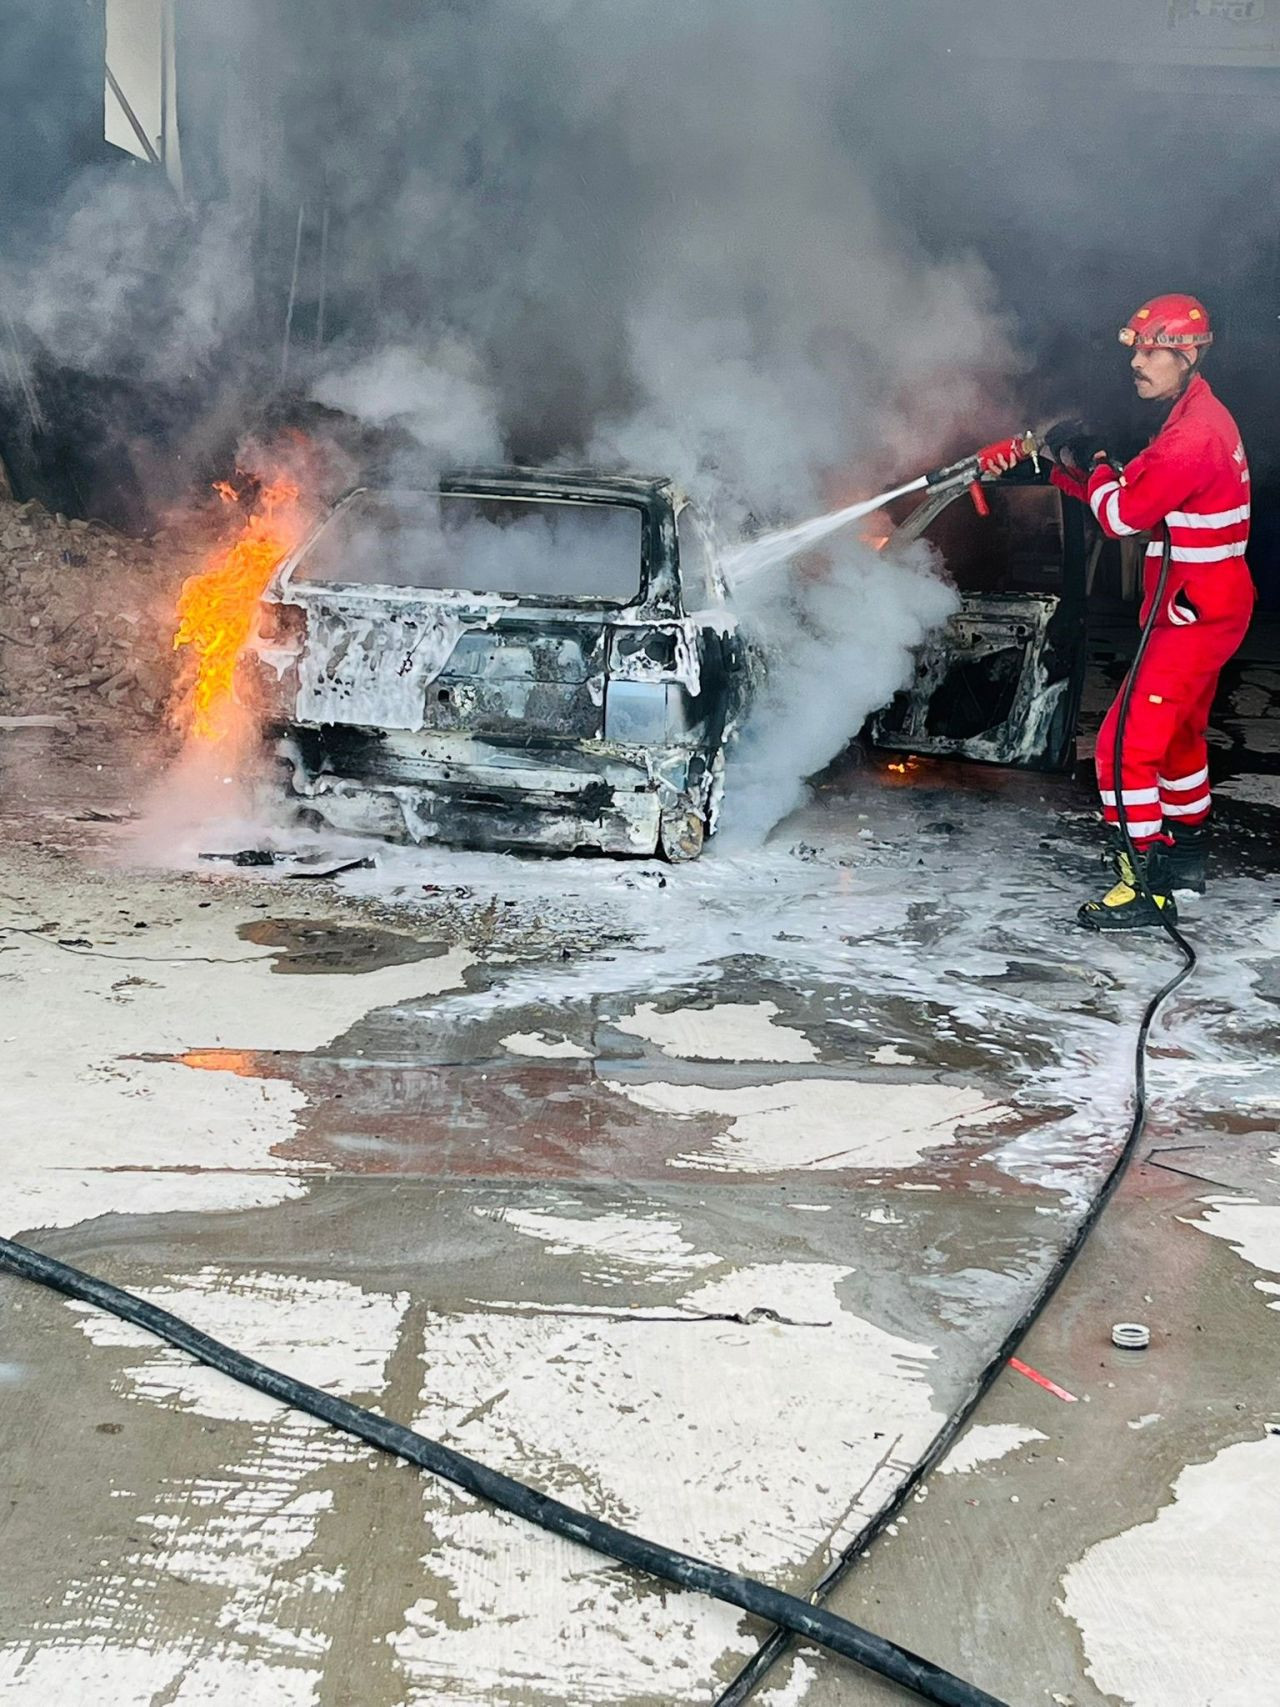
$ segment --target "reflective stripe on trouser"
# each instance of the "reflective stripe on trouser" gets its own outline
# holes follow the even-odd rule
[[[1166,828],[1175,832],[1180,827],[1193,827],[1204,822],[1210,813],[1212,802],[1208,768],[1208,752],[1205,735],[1217,681],[1216,675],[1203,684],[1199,695],[1189,705],[1161,761],[1158,779]]]
[[[1197,628],[1157,627],[1152,633],[1131,698],[1126,724],[1119,791],[1130,835],[1140,848],[1180,825],[1192,826],[1203,821],[1210,809],[1205,732],[1222,660],[1205,669],[1203,637]],[[1105,819],[1113,825],[1119,822],[1114,765],[1115,735],[1119,698],[1107,713],[1098,736],[1095,763]]]

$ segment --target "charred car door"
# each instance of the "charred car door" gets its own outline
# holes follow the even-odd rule
[[[929,497],[896,528],[888,546],[922,537],[934,544],[960,588],[961,608],[917,652],[914,679],[868,725],[874,747],[1039,770],[1066,770],[1074,762],[1076,726],[1086,667],[1086,550],[1082,507],[1065,500],[1043,475],[1021,467],[984,490],[991,502],[991,517],[978,518],[962,491]]]

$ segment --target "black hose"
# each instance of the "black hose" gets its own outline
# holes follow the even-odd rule
[[[51,1288],[132,1323],[227,1376],[444,1479],[506,1511],[659,1580],[710,1596],[778,1627],[716,1703],[716,1707],[742,1702],[797,1636],[847,1658],[942,1707],[1006,1707],[998,1699],[897,1644],[822,1609],[818,1603],[844,1577],[854,1560],[902,1507],[955,1438],[1055,1292],[1116,1188],[1136,1147],[1146,1114],[1145,1045],[1158,1007],[1187,977],[1197,961],[1193,950],[1169,919],[1161,921],[1185,957],[1183,967],[1147,1002],[1136,1044],[1134,1111],[1126,1140],[1097,1196],[1056,1261],[1040,1294],[1012,1328],[982,1373],[969,1401],[955,1412],[889,1504],[803,1600],[591,1517],[410,1429],[251,1359],[141,1298],[17,1242],[0,1237],[0,1270]],[[1166,530],[1164,558],[1156,591],[1117,713],[1115,762],[1121,833],[1145,895],[1119,787],[1123,734],[1133,687],[1167,582],[1172,547]]]
[[[1138,1143],[1146,1117],[1145,1055],[1149,1032],[1161,1004],[1184,982],[1196,965],[1195,950],[1160,908],[1161,922],[1183,956],[1183,965],[1151,996],[1143,1012],[1135,1044],[1133,1113],[1126,1139],[1099,1192],[1051,1270],[1040,1293],[1014,1325],[980,1375],[970,1398],[953,1414],[891,1500],[828,1569],[810,1591],[808,1598],[818,1604],[845,1578],[858,1558],[899,1513],[959,1434],[1058,1289],[1125,1172]],[[1166,525],[1161,571],[1130,670],[1123,685],[1117,712],[1114,764],[1120,831],[1141,890],[1151,898],[1127,827],[1120,781],[1124,733],[1134,686],[1167,587],[1171,558],[1171,537]],[[773,1632],[714,1702],[713,1707],[740,1707],[792,1644],[793,1633],[780,1628]]]
[[[678,1588],[704,1593],[862,1665],[941,1707],[1006,1707],[996,1698],[891,1641],[781,1591],[598,1520],[397,1423],[253,1360],[143,1299],[19,1243],[0,1238],[0,1269],[101,1309],[152,1334],[233,1379],[453,1483],[472,1494],[560,1536]]]
[[[1124,735],[1130,703],[1138,675],[1157,616],[1164,603],[1172,557],[1171,534],[1167,523],[1163,527],[1164,539],[1161,566],[1146,620],[1142,629],[1133,662],[1123,684],[1117,714],[1113,755],[1114,780],[1118,822],[1122,840],[1135,876],[1135,885],[1143,895],[1154,902],[1143,867],[1138,858],[1129,829],[1122,782],[1122,766]],[[1172,980],[1160,990],[1153,1000],[1152,1017],[1160,1002],[1187,978],[1196,965],[1195,950],[1168,916],[1168,909],[1157,906],[1161,924],[1183,957],[1183,964]],[[1139,1096],[1145,1096],[1145,1069],[1143,1052],[1140,1046],[1137,1068]],[[1144,1030],[1141,1043],[1146,1043]]]

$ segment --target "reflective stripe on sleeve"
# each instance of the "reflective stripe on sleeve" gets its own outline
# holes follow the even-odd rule
[[[1090,498],[1090,504],[1096,518],[1116,534],[1124,536],[1131,535],[1137,531],[1123,522],[1119,515],[1119,499],[1121,488],[1118,481],[1112,481],[1099,487]]]
[[[1120,493],[1118,489],[1110,494],[1105,505],[1106,521],[1113,533],[1122,536],[1132,535],[1139,531],[1124,523],[1119,516],[1119,505]]]

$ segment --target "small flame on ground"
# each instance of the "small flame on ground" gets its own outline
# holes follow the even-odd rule
[[[236,734],[240,726],[234,694],[235,664],[251,633],[258,603],[277,564],[300,538],[303,524],[298,487],[283,478],[262,485],[237,540],[214,557],[207,569],[185,581],[178,598],[173,648],[188,648],[189,665],[174,715],[176,724],[190,738],[203,743],[220,743]],[[242,494],[229,482],[219,481],[213,489],[226,505],[240,504]]]

